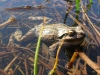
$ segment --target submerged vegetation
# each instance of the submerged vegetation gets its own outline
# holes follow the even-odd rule
[[[51,0],[42,0],[26,1],[28,0],[23,1],[19,0],[18,2],[12,0],[6,4],[2,5],[3,8],[0,13],[0,64],[0,75],[88,75],[93,75],[100,74],[100,50],[99,52],[100,46],[100,29],[99,25],[100,21],[98,16],[100,15],[96,13],[100,13],[100,11],[94,11],[96,10],[100,10],[99,8],[95,9],[95,5],[96,5],[93,0],[65,0],[61,1]],[[42,41],[45,37],[41,37],[44,35],[45,31],[43,33],[44,25],[48,23],[48,22],[51,24],[62,23],[66,24],[70,26],[80,26],[83,30],[85,34],[85,38],[84,41],[82,37],[82,43],[78,45],[65,45],[68,46],[67,48],[62,45],[64,45],[66,41],[71,43],[71,44],[75,43],[76,39],[74,41],[71,39],[69,40],[64,38],[68,35],[70,35],[71,37],[75,34],[82,32],[83,31],[79,31],[75,32],[74,27],[71,31],[69,27],[68,33],[62,34],[64,35],[52,32],[48,34],[54,33],[52,34],[55,34],[52,36],[46,36],[47,39]],[[28,1],[30,5],[20,6],[13,7],[15,6],[13,5],[19,2],[20,4],[21,2],[27,4]],[[36,27],[40,27],[37,25],[43,25],[37,31]],[[47,33],[49,32],[50,28],[48,28],[46,32]],[[60,35],[62,35],[60,37],[56,37],[55,35]],[[35,31],[40,32],[39,34],[35,33]],[[77,41],[81,40],[81,39],[77,39]],[[12,8],[10,8],[6,7],[8,6]],[[35,37],[38,36],[38,39]],[[0,2],[3,3],[1,0]],[[53,21],[50,20],[54,19],[53,20]],[[79,37],[79,35],[76,36]],[[56,40],[56,41],[53,40],[57,39]],[[55,56],[52,55],[55,54]],[[9,18],[8,20],[6,19]],[[37,36],[32,36],[35,35]]]

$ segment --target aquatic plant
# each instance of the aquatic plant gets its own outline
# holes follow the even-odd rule
[[[76,11],[79,11],[80,9],[80,0],[75,0],[76,2]],[[92,2],[94,1],[90,0],[90,4],[94,3]]]
[[[76,2],[76,12],[79,12],[80,8],[80,0],[75,0]]]
[[[90,0],[90,3],[94,3],[92,2],[94,1]]]
[[[42,25],[38,39],[36,50],[35,56],[34,67],[34,75],[38,75],[38,55],[40,46],[41,40],[42,32],[44,25],[44,24],[46,20],[45,16],[44,18],[43,25]]]
[[[34,73],[30,72],[32,73],[30,74],[31,73],[29,72],[34,70],[30,68],[33,67],[34,60],[33,55],[34,57],[35,53],[33,50],[33,44],[31,44],[32,46],[32,48],[25,46],[23,49],[22,46],[18,47],[19,44],[17,44],[17,45],[13,47],[13,49],[11,47],[10,48],[11,51],[7,51],[8,49],[7,48],[8,42],[7,45],[2,46],[0,43],[0,50],[1,48],[0,55],[0,65],[1,63],[0,68],[1,68],[0,70],[0,74],[3,74],[8,75],[8,73],[10,69],[8,68],[12,68],[13,72],[14,71],[12,75],[15,74],[20,75],[31,75]],[[81,26],[83,28],[87,35],[86,36],[91,39],[93,40],[93,43],[90,41],[92,40],[88,40],[86,41],[90,43],[88,44],[93,44],[93,45],[97,46],[99,46],[98,49],[95,49],[96,48],[93,46],[92,47],[91,49],[90,46],[88,46],[87,50],[92,49],[94,49],[94,51],[94,52],[98,53],[96,54],[100,53],[99,51],[100,45],[100,27],[97,26],[97,25],[90,23],[91,22],[93,21],[91,19],[90,22],[89,21],[90,15],[87,14],[89,13],[86,13],[85,18],[87,15],[87,19],[84,20],[87,20],[90,25],[85,24],[87,25],[80,24],[80,22],[77,22],[79,26]],[[49,69],[53,71],[52,72],[51,74],[55,73],[59,75],[65,75],[64,73],[60,74],[58,74],[58,70],[60,73],[62,71],[59,71],[57,67],[58,66],[62,69],[59,65],[57,61],[58,61],[58,59],[55,61],[56,65],[54,69],[52,70],[52,69],[52,66],[45,62],[43,61],[45,60],[49,62],[51,62],[50,60],[45,58],[45,57],[42,56],[44,55],[40,55],[37,53],[38,54],[37,58],[41,58],[43,59],[38,59],[37,68],[37,70],[33,72],[37,72],[38,75],[43,75],[47,69]],[[92,73],[95,69],[96,72],[100,74],[100,67],[95,63],[93,63],[97,61],[91,61],[88,56],[89,56],[91,55],[87,55],[83,52],[78,52],[80,57],[85,61],[85,63],[92,67],[94,70],[90,72]],[[84,74],[84,75],[88,74],[88,70],[87,66],[84,66],[80,61],[81,60],[77,60],[75,64],[75,69],[74,71],[72,71],[69,70],[67,71],[72,72],[68,75],[75,75],[77,71],[75,70],[79,70],[81,71],[81,74],[77,74],[77,75],[81,75]],[[97,19],[99,23],[100,22],[98,18],[99,18],[99,15],[95,14],[96,13],[92,11],[93,14],[97,16],[97,17],[92,16],[96,21]],[[6,28],[11,30],[13,27],[16,28],[14,27],[15,25],[17,29],[18,27],[14,24],[12,25],[7,25],[10,27]],[[6,36],[7,36],[7,41],[9,37],[8,38],[9,34],[7,29],[6,34],[7,34],[5,37],[3,34],[3,39],[6,40]],[[12,59],[13,57],[17,57],[15,56],[20,53],[21,51],[22,53],[18,57],[17,59],[13,61]],[[83,17],[79,14],[78,16],[81,21],[81,23],[84,22]],[[83,11],[79,13],[84,14],[83,12],[88,12],[85,10],[89,9],[87,7],[83,9]],[[26,21],[25,24],[31,26],[29,27],[33,26],[33,23],[29,25],[29,21]],[[27,18],[26,17],[25,15],[26,15],[30,13],[25,14],[21,13],[23,14],[20,14],[24,16],[24,20],[20,20],[23,21]],[[90,51],[90,54],[93,54],[93,57],[94,55],[96,60],[96,56],[95,53],[94,53]],[[68,13],[71,18],[73,17],[71,15],[73,15],[71,12],[69,13],[68,11]],[[6,70],[5,68],[6,72],[5,70],[4,72],[4,68],[10,64]],[[39,43],[39,44],[41,43],[41,39],[40,39]],[[24,26],[20,26],[22,25],[19,26],[22,27],[22,30]],[[30,43],[26,44],[29,46]],[[51,17],[52,17],[52,15],[48,15]],[[8,64],[6,66],[4,63]],[[90,12],[91,12],[91,10],[87,11]],[[90,26],[91,26],[91,28],[87,27]],[[22,60],[25,58],[25,61]],[[56,13],[57,10],[54,11]],[[61,12],[59,11],[57,12],[59,13]],[[2,13],[0,16],[2,17]],[[2,63],[4,62],[3,61],[5,61],[7,62]],[[38,63],[40,64],[38,67]],[[75,18],[77,17],[74,16],[74,18]],[[9,63],[11,62],[14,61],[12,62],[14,63]],[[14,0],[10,1],[12,2]],[[53,8],[57,9],[55,7]],[[16,14],[19,15],[19,14],[20,13]],[[56,20],[58,18],[57,16]],[[60,20],[62,20],[61,17]],[[63,60],[66,61],[66,59]],[[25,67],[22,66],[26,65],[25,66]],[[83,8],[78,8],[81,9]],[[49,13],[51,12],[46,12]],[[23,18],[22,16],[21,19]],[[25,27],[27,28],[26,25]],[[14,56],[12,55],[15,54]],[[98,56],[99,57],[100,59],[100,56]],[[91,1],[93,0],[89,0]],[[1,17],[0,19],[1,21]],[[75,20],[75,21],[77,20],[73,19]],[[2,26],[1,28],[3,28]],[[3,51],[2,49],[3,47]],[[15,50],[13,51],[11,50],[13,50]],[[44,52],[43,54],[45,54]],[[3,60],[2,62],[2,58]],[[70,16],[70,14],[71,13],[71,14]],[[39,38],[38,39],[39,41]],[[35,48],[35,45],[34,46]],[[38,47],[39,49],[39,46]],[[61,60],[62,62],[62,59]],[[85,67],[85,70],[84,68]],[[74,74],[73,73],[74,72]]]

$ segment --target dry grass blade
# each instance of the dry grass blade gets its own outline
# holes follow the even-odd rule
[[[0,52],[0,56],[11,54],[12,54],[20,51],[13,51],[11,52]]]
[[[71,57],[70,61],[67,66],[68,69],[71,68],[78,55],[78,52],[74,52],[73,56]]]
[[[79,52],[79,55],[87,64],[99,74],[100,74],[100,68],[97,64],[92,61],[86,56],[84,52]]]
[[[26,75],[30,75],[28,73],[28,69],[27,58],[25,58],[24,61],[25,69]]]
[[[18,53],[15,57],[7,66],[4,70],[5,71],[7,71],[10,67],[15,61],[19,56],[21,53],[22,52]]]
[[[0,68],[0,73],[1,73],[4,75],[9,75],[1,69]],[[0,75],[1,75],[2,74],[0,74]]]
[[[73,75],[76,75],[76,71],[78,70],[79,63],[81,58],[78,58],[78,59],[75,66],[75,70],[73,71]]]
[[[58,59],[59,53],[64,42],[64,38],[61,42],[61,43],[58,48],[56,56],[56,59],[54,65],[52,69],[49,73],[48,75],[52,75],[57,73],[56,70],[58,62]],[[58,75],[60,75],[59,72]]]
[[[99,32],[95,27],[89,18],[85,12],[85,9],[84,11],[83,6],[81,6],[82,11],[85,15],[88,21],[94,29],[99,36],[100,36],[100,33]],[[82,3],[82,5],[83,5],[83,4]]]
[[[43,62],[42,60],[38,60],[38,62],[42,64],[44,66],[49,69],[52,69],[52,66]],[[56,72],[57,70],[57,74],[62,75],[64,75],[61,71],[57,69]],[[34,59],[31,57],[29,57],[28,60],[31,60],[29,61],[34,62]],[[30,56],[32,56],[31,54]]]

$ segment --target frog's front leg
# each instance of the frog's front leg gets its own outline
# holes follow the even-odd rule
[[[12,34],[11,35],[9,39],[9,42],[7,48],[10,49],[8,48],[13,48],[14,46],[14,39],[17,41],[23,43],[21,42],[26,42],[34,38],[35,36],[35,28],[33,28],[27,32],[23,37],[22,35],[22,31],[18,29],[16,29],[16,31]]]
[[[55,58],[56,56],[57,51],[59,44],[57,41],[56,43],[55,43],[50,46],[49,47],[49,53],[51,57]]]

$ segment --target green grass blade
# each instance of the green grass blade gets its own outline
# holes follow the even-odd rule
[[[79,11],[80,9],[80,0],[76,0],[76,11]]]
[[[34,75],[38,75],[38,55],[40,46],[42,33],[43,28],[43,24],[42,27],[40,31],[40,33],[37,44],[35,56],[34,67]]]
[[[90,4],[91,3],[94,1],[90,0]]]
[[[36,50],[35,56],[34,67],[34,75],[38,75],[38,55],[40,46],[42,33],[45,21],[46,21],[46,17],[44,17],[43,25],[42,25],[38,39]]]
[[[34,67],[34,75],[38,75],[38,55],[40,46],[41,40],[41,36],[39,36],[37,44],[35,56]]]

